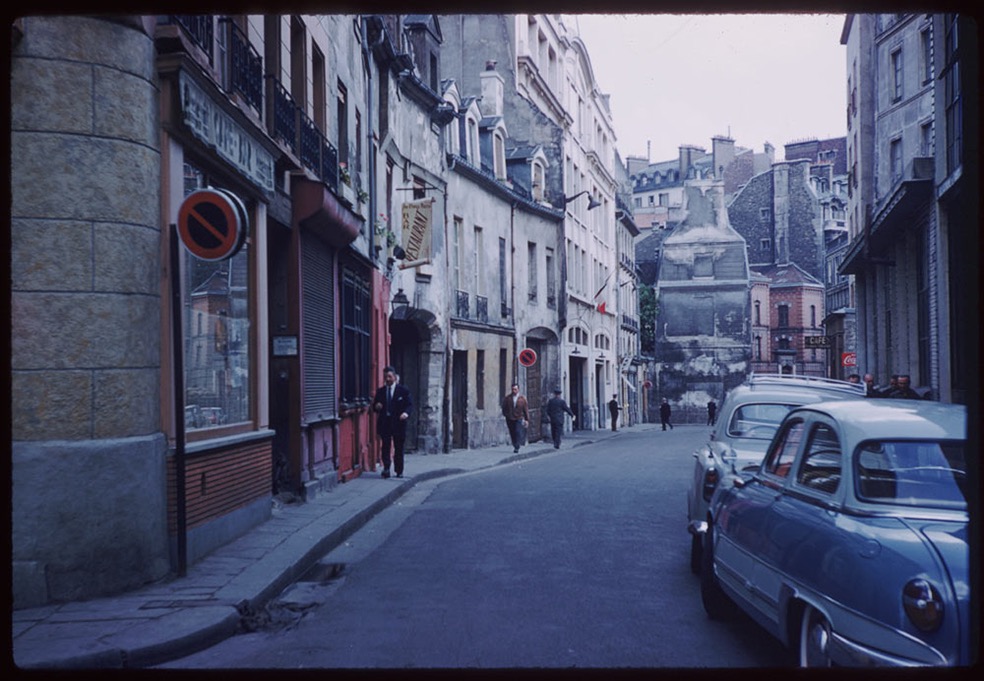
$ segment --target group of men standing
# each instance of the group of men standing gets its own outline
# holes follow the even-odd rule
[[[871,373],[867,373],[862,377],[855,373],[848,377],[848,381],[854,383],[864,382],[867,397],[878,398],[909,399],[925,399],[911,387],[910,375],[892,375],[888,385],[884,387],[874,386],[874,377]]]

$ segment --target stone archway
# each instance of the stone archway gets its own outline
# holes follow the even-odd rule
[[[389,321],[390,341],[389,355],[390,362],[401,376],[401,380],[411,391],[415,409],[415,415],[408,427],[406,446],[408,451],[428,454],[443,451],[445,432],[443,425],[446,361],[445,337],[439,326],[436,316],[429,311],[409,307],[395,311]]]

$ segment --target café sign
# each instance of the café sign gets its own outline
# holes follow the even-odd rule
[[[201,89],[190,76],[181,71],[179,80],[183,121],[194,135],[206,145],[215,149],[220,156],[234,166],[257,186],[270,193],[274,191],[274,158]]]

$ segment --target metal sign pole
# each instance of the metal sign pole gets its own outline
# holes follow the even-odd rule
[[[174,386],[175,448],[176,518],[178,576],[185,576],[187,569],[186,496],[185,425],[182,308],[179,260],[179,238],[177,225],[172,223],[170,243],[170,269],[172,296],[172,349]]]

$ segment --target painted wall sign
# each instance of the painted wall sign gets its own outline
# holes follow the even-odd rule
[[[841,355],[842,362],[842,366],[847,367],[853,367],[857,366],[857,356],[855,352],[846,352]]]
[[[268,192],[274,192],[274,158],[202,90],[191,77],[181,71],[180,76],[181,103],[184,122],[195,136],[210,147],[214,147],[219,155],[238,169],[253,183]]]

